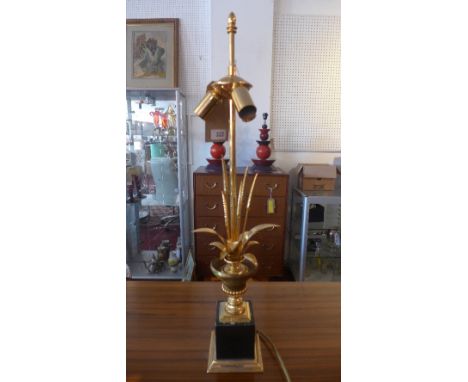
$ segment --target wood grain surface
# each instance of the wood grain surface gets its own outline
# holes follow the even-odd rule
[[[127,381],[284,381],[280,368],[270,351],[262,344],[264,372],[253,374],[206,374],[210,331],[214,328],[216,301],[225,299],[218,282],[175,282],[127,281]],[[341,368],[340,331],[340,283],[249,282],[245,299],[252,300],[256,327],[271,338],[281,355],[293,382],[304,381],[340,381]]]

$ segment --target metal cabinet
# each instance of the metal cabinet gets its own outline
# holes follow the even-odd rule
[[[126,133],[126,160],[127,252],[127,277],[135,279],[180,279],[184,277],[185,265],[191,246],[191,224],[189,198],[189,179],[186,105],[184,95],[177,89],[161,89],[155,90],[126,90],[127,110]]]
[[[341,281],[341,209],[340,182],[338,182],[337,189],[329,192],[305,191],[295,188],[292,191],[289,249],[287,259],[287,263],[296,281]]]

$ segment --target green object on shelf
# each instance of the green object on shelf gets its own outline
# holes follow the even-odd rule
[[[150,146],[151,158],[157,158],[164,157],[165,153],[164,147],[162,143],[151,143]]]

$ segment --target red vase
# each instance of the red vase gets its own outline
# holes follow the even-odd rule
[[[267,159],[271,154],[271,149],[266,145],[259,145],[256,150],[257,157],[263,160]]]
[[[211,146],[210,151],[211,156],[215,159],[220,159],[224,157],[225,153],[225,148],[222,143],[215,143]]]

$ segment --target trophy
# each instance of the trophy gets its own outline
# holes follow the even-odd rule
[[[217,81],[209,82],[207,92],[194,111],[196,115],[206,120],[213,109],[224,103],[228,103],[229,137],[230,141],[229,150],[230,158],[229,175],[225,161],[221,159],[223,186],[221,193],[223,206],[226,237],[223,237],[212,228],[200,228],[193,231],[197,233],[211,234],[218,239],[209,244],[219,250],[219,255],[210,262],[211,271],[221,282],[222,290],[227,296],[227,300],[217,302],[215,328],[211,333],[207,373],[253,372],[263,372],[263,366],[259,337],[256,331],[252,306],[252,302],[242,300],[246,290],[247,280],[254,275],[258,267],[258,263],[254,255],[248,252],[249,247],[260,243],[251,239],[259,232],[279,226],[272,224],[260,224],[246,231],[248,215],[251,205],[252,197],[258,173],[254,177],[249,190],[247,190],[247,167],[238,190],[236,180],[236,112],[244,122],[252,121],[256,115],[256,109],[248,90],[253,86],[237,75],[234,51],[234,36],[237,30],[235,13],[230,12],[228,19],[227,31],[229,36],[229,60],[228,75]]]

